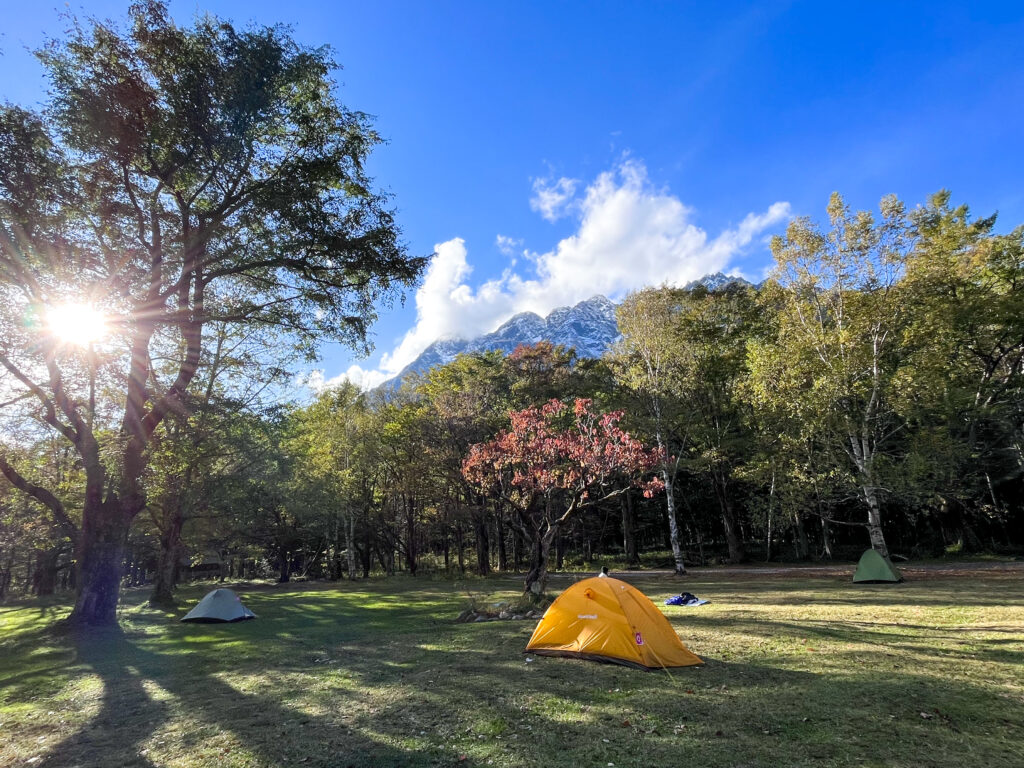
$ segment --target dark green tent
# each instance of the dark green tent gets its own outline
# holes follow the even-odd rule
[[[884,557],[877,551],[873,549],[866,550],[860,560],[855,574],[853,578],[853,583],[894,583],[903,581],[902,577],[889,559]]]

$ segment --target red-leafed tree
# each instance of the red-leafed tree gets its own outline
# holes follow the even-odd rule
[[[483,492],[500,496],[514,508],[513,523],[531,544],[531,566],[525,581],[525,592],[540,595],[546,587],[548,555],[552,544],[561,528],[580,511],[622,494],[631,487],[640,487],[648,497],[664,488],[662,481],[650,474],[660,461],[660,453],[647,447],[619,427],[623,412],[600,413],[595,411],[591,399],[576,399],[573,406],[553,398],[541,407],[532,407],[510,413],[511,428],[490,441],[472,446],[463,466],[464,477]]]

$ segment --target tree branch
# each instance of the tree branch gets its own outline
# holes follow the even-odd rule
[[[0,352],[0,364],[29,389],[31,393],[39,400],[43,407],[43,419],[76,446],[80,436],[74,428],[60,421],[57,415],[55,404],[41,387],[35,383],[25,374],[4,354]]]
[[[13,486],[40,502],[51,511],[57,524],[73,537],[77,532],[77,527],[67,514],[63,503],[51,492],[47,489],[30,482],[11,465],[4,453],[0,451],[0,471]]]

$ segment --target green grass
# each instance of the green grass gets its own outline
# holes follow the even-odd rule
[[[453,624],[468,599],[464,584],[406,579],[349,583],[240,587],[259,620],[231,625],[182,625],[175,615],[144,607],[145,592],[127,592],[121,630],[74,639],[49,630],[67,608],[53,602],[0,607],[0,765],[67,766],[688,766],[1024,766],[1024,587],[1019,574],[992,574],[921,579],[897,586],[854,587],[843,578],[819,578],[628,577],[658,603],[683,587],[713,602],[698,609],[663,608],[688,646],[708,661],[704,667],[649,673],[577,660],[523,656],[534,621]],[[513,600],[518,586],[508,578],[469,582],[477,601]],[[208,586],[182,590],[183,604],[197,600]]]

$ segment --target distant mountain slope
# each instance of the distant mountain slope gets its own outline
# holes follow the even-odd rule
[[[758,287],[748,281],[741,277],[726,275],[720,272],[717,272],[712,274],[706,275],[685,285],[684,289],[691,290],[701,285],[705,287],[710,291],[716,291],[722,289],[731,284],[737,284],[754,287]]]
[[[381,385],[383,389],[395,389],[408,373],[423,373],[436,366],[449,363],[460,354],[498,350],[510,352],[521,344],[531,344],[543,341],[574,348],[580,358],[599,358],[619,336],[615,315],[616,305],[604,296],[596,296],[572,306],[554,309],[545,319],[532,312],[518,313],[491,333],[471,339],[441,339],[431,344],[411,363],[393,378]],[[751,284],[744,279],[725,275],[721,272],[705,276],[686,285],[687,290],[704,284],[709,290],[718,290],[732,283]]]
[[[446,364],[460,354],[498,350],[510,352],[521,344],[532,344],[543,341],[575,348],[580,357],[600,357],[604,351],[619,335],[615,317],[615,304],[603,296],[596,296],[571,307],[563,307],[553,310],[545,319],[530,311],[515,315],[491,333],[472,339],[442,339],[431,344],[410,364],[395,377],[384,384],[386,388],[395,387],[409,373],[422,373],[436,366]]]

